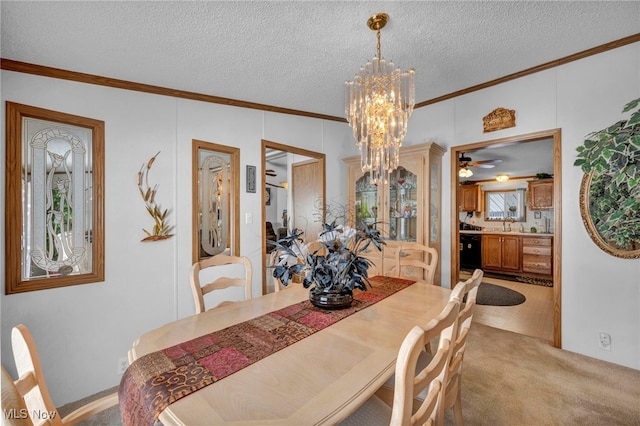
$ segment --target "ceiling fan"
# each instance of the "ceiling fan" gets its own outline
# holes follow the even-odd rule
[[[265,171],[265,175],[268,177],[273,177],[277,176],[275,170],[271,169],[266,169]],[[266,185],[273,187],[279,188],[283,188],[285,187],[280,185],[269,183],[270,182],[265,182]]]
[[[496,166],[494,165],[501,162],[504,160],[499,159],[481,160],[477,161],[473,161],[471,157],[467,157],[463,151],[459,158],[459,167],[462,168],[474,167],[485,168],[492,168]]]
[[[485,160],[473,161],[471,157],[467,157],[463,151],[459,158],[459,169],[458,176],[467,178],[470,177],[474,174],[469,168],[472,167],[487,168],[491,168],[495,167],[495,164],[503,161],[500,159]]]

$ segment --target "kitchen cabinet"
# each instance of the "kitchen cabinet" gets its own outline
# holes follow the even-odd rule
[[[552,259],[553,237],[549,236],[534,236],[536,237],[522,236],[522,271],[524,272],[544,275],[551,279],[553,274],[552,267]]]
[[[529,208],[532,210],[549,210],[553,209],[553,179],[540,179],[538,180],[533,180],[528,182],[529,200]]]
[[[347,165],[348,225],[360,229],[365,225],[379,230],[386,243],[381,253],[372,246],[365,256],[375,264],[370,270],[370,276],[378,274],[395,275],[395,252],[404,244],[415,242],[433,247],[440,253],[441,243],[441,166],[444,149],[435,143],[430,142],[421,144],[401,147],[399,155],[399,167],[391,173],[387,182],[375,185],[371,182],[370,173],[362,171],[360,155],[343,159]],[[436,284],[440,284],[439,264],[436,273]]]
[[[520,237],[516,235],[494,234],[484,234],[482,240],[482,265],[483,269],[499,272],[516,272],[520,271],[520,260],[521,256],[520,247]]]
[[[458,196],[459,210],[461,211],[468,212],[481,211],[481,203],[480,205],[481,198],[480,194],[481,194],[480,186],[476,184],[472,184],[468,185],[460,185],[458,188]]]

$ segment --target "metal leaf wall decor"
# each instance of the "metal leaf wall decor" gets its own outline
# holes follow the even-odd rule
[[[157,241],[167,239],[175,235],[170,233],[173,227],[167,224],[168,209],[162,210],[156,201],[156,197],[158,185],[154,185],[153,188],[149,185],[149,176],[150,170],[156,158],[161,152],[157,152],[147,163],[142,165],[137,175],[137,183],[140,194],[145,204],[146,210],[150,214],[154,221],[153,231],[143,230],[147,236],[140,241],[142,242]]]

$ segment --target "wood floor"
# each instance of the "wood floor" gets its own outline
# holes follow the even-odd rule
[[[483,282],[500,285],[522,293],[527,298],[523,304],[515,306],[490,306],[476,305],[472,321],[493,327],[543,339],[549,342],[553,342],[553,288],[494,278],[484,277]],[[471,275],[461,272],[461,278],[466,279]]]

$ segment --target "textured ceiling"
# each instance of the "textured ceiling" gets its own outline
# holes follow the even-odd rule
[[[375,12],[387,12],[391,21],[382,31],[382,56],[404,69],[416,68],[416,102],[422,102],[557,59],[640,32],[640,1],[553,2],[549,1],[442,2],[430,1],[397,2],[331,1],[281,2],[270,1],[236,2],[201,1],[197,2],[54,2],[1,1],[1,57],[9,59],[119,79],[321,114],[343,117],[343,82],[351,79],[361,66],[375,55],[376,34],[367,28],[366,21]]]

